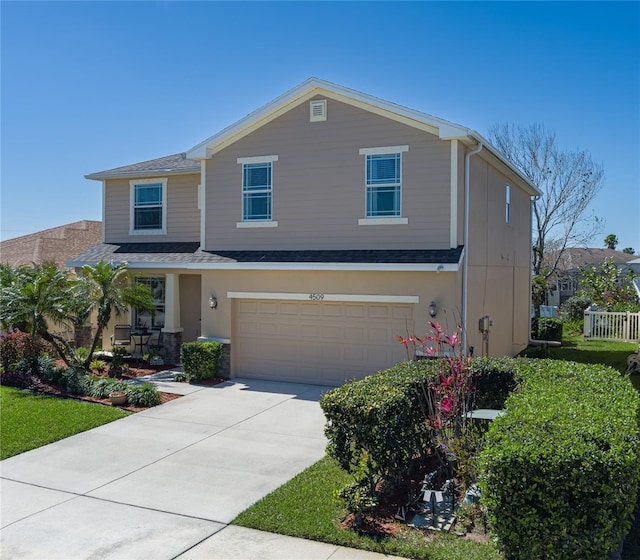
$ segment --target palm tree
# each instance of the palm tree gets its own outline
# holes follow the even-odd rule
[[[7,327],[16,326],[30,333],[34,339],[39,336],[50,342],[67,366],[79,363],[74,350],[64,338],[49,330],[49,325],[82,325],[93,311],[97,309],[97,329],[92,341],[89,354],[81,365],[88,368],[99,340],[112,315],[120,316],[130,308],[152,311],[154,304],[152,291],[145,285],[133,281],[128,273],[126,263],[113,265],[102,260],[95,265],[83,266],[77,279],[71,277],[70,272],[58,269],[53,263],[20,268],[13,270],[5,266],[0,269],[0,304],[3,326]]]
[[[604,245],[609,249],[611,249],[615,250],[618,243],[619,242],[617,236],[614,234],[610,234],[605,237],[604,241]]]
[[[93,310],[97,310],[97,327],[88,356],[83,364],[85,368],[89,366],[98,341],[101,337],[112,316],[119,317],[132,308],[148,311],[154,310],[154,302],[153,295],[149,287],[141,283],[133,282],[128,272],[126,262],[115,265],[102,260],[95,265],[85,265],[80,270],[79,282],[83,285],[86,292],[89,296],[85,310],[86,316]]]
[[[82,296],[79,285],[66,271],[59,269],[52,262],[31,267],[23,266],[13,270],[4,265],[1,272],[2,284],[0,291],[0,304],[3,314],[3,327],[17,327],[29,333],[34,340],[39,336],[51,344],[68,366],[74,354],[68,342],[62,337],[48,330],[50,324],[61,326],[69,325],[73,320],[75,307]]]

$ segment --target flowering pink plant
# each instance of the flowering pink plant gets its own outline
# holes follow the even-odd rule
[[[430,322],[431,332],[423,337],[413,335],[397,338],[405,346],[410,360],[409,347],[413,350],[415,356],[418,350],[427,358],[440,358],[441,369],[423,388],[425,415],[425,421],[431,433],[435,451],[444,463],[454,440],[465,433],[468,419],[467,415],[473,408],[475,393],[474,374],[469,366],[470,359],[463,351],[461,344],[461,329],[460,325],[451,335],[447,335],[439,323]]]

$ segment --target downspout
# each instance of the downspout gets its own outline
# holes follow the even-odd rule
[[[470,164],[470,158],[478,153],[482,150],[483,146],[482,142],[478,142],[477,147],[473,150],[465,155],[464,199],[464,256],[462,280],[462,307],[461,311],[462,327],[462,333],[461,340],[463,352],[468,354],[467,341],[467,294],[468,264],[469,220]]]

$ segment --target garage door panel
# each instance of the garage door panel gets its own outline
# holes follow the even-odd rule
[[[397,342],[397,335],[405,333],[407,321],[413,322],[413,305],[298,301],[266,301],[238,300],[235,307],[234,323],[237,338],[234,343],[235,374],[242,376],[325,384],[340,384],[349,379],[359,379],[406,359],[404,348]]]
[[[350,318],[365,318],[365,305],[359,305],[347,304],[345,307],[345,317]]]
[[[300,315],[305,316],[321,316],[321,306],[317,303],[301,303],[300,306]]]
[[[323,303],[322,310],[323,316],[328,317],[343,317],[344,307],[342,304],[335,303]]]
[[[344,329],[344,339],[348,341],[365,341],[365,334],[366,330],[363,325],[363,327],[358,327],[346,326]]]
[[[403,320],[407,319],[412,321],[413,317],[412,310],[406,306],[393,305],[391,311],[393,320],[398,320],[402,319]]]
[[[281,302],[279,307],[279,311],[281,315],[298,315],[299,311],[298,302]]]
[[[325,326],[324,324],[321,328],[321,333],[320,335],[323,340],[330,340],[334,343],[339,342],[343,337],[343,328],[339,326],[335,325],[331,325]]]
[[[369,318],[376,319],[388,319],[391,311],[389,306],[370,305],[368,309],[368,314]]]
[[[255,314],[258,310],[258,302],[248,300],[246,301],[243,300],[238,303],[238,309],[239,313],[246,313]]]

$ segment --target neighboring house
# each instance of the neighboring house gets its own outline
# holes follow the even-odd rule
[[[62,268],[71,257],[101,242],[102,238],[101,221],[82,220],[80,221],[40,231],[35,233],[14,238],[0,242],[0,262],[15,267],[52,262]]]
[[[462,320],[467,326],[465,342],[479,354],[484,347],[478,319],[490,317],[488,348],[490,355],[515,354],[528,344],[531,246],[531,198],[541,193],[474,130],[330,83],[311,78],[184,153],[87,175],[103,184],[104,242],[72,259],[73,267],[102,260],[127,262],[134,272],[143,274],[158,296],[154,317],[131,315],[132,325],[148,322],[163,331],[170,361],[182,341],[217,339],[227,343],[229,375],[328,384],[363,377],[407,358],[397,335],[429,332],[430,308],[438,314],[433,318],[451,333]]]
[[[580,269],[586,267],[600,267],[606,259],[612,259],[615,264],[623,270],[634,269],[632,263],[637,260],[638,256],[607,248],[567,248],[560,257],[556,273],[550,279],[553,287],[548,296],[548,305],[560,305],[579,291],[582,274]],[[552,252],[548,257],[549,263],[556,258]],[[640,275],[640,267],[635,272]]]
[[[64,269],[68,260],[79,252],[92,247],[101,242],[102,238],[102,223],[98,221],[83,220],[76,222],[48,229],[0,242],[0,262],[15,268],[23,265],[30,266],[46,263],[53,263]],[[91,329],[80,329],[74,330],[71,326],[49,325],[53,330],[75,342],[77,346],[88,346],[90,342]],[[92,320],[95,324],[96,311],[92,316]]]

